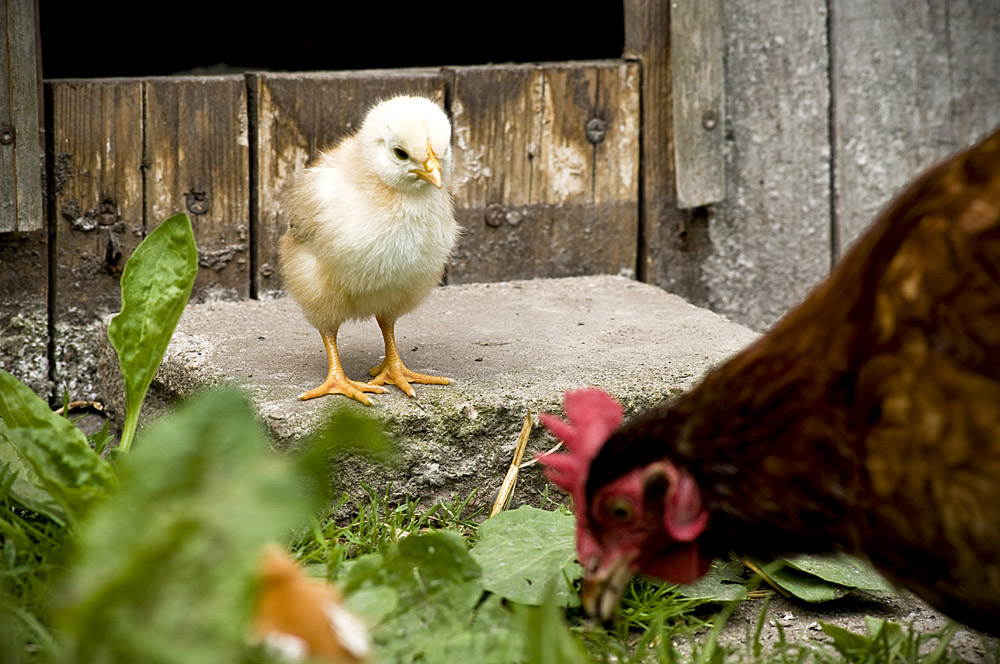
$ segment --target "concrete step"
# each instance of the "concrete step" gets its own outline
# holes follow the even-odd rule
[[[440,287],[415,311],[399,320],[395,333],[405,364],[414,371],[449,376],[455,381],[449,386],[415,385],[416,399],[390,385],[388,394],[374,395],[371,408],[338,395],[301,402],[297,395],[321,383],[328,369],[320,338],[290,297],[266,301],[212,302],[187,307],[144,407],[144,421],[172,403],[211,383],[234,382],[244,387],[280,448],[291,448],[335,407],[350,407],[381,418],[400,445],[400,460],[391,469],[366,462],[341,463],[337,469],[342,488],[360,497],[362,481],[381,491],[390,480],[395,493],[434,501],[462,497],[479,487],[475,504],[490,505],[506,472],[526,412],[560,412],[564,390],[595,385],[620,398],[629,413],[649,407],[691,386],[705,371],[756,339],[755,332],[654,287],[619,276],[582,277]],[[374,320],[346,324],[340,331],[339,346],[346,375],[360,381],[383,355],[382,339]],[[123,412],[121,385],[112,349],[103,348],[99,378],[113,417]],[[547,485],[537,465],[522,471],[515,500],[537,504]],[[536,426],[525,459],[554,445],[552,439]]]

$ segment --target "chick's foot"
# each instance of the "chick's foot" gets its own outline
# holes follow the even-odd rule
[[[379,393],[385,393],[386,389],[381,387],[376,384],[354,381],[342,376],[328,376],[326,380],[319,386],[300,395],[300,399],[307,400],[329,394],[342,394],[358,401],[365,405],[372,405],[372,401],[364,392]]]
[[[391,361],[387,358],[378,366],[369,371],[373,377],[369,384],[373,386],[378,386],[388,383],[394,384],[410,397],[415,396],[415,392],[409,383],[433,384],[446,385],[452,382],[450,378],[423,374],[412,371],[405,367],[401,360],[397,359]]]

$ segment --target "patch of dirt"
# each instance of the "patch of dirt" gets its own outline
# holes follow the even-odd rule
[[[782,632],[786,642],[794,644],[817,643],[830,643],[831,640],[821,628],[820,622],[832,624],[859,634],[867,634],[864,618],[868,616],[890,620],[906,628],[911,625],[919,633],[934,633],[945,626],[947,618],[912,595],[886,597],[852,594],[835,601],[813,604],[790,601],[778,595],[773,596],[767,609],[760,640],[766,651],[780,643]],[[952,654],[972,664],[996,663],[1000,654],[1000,640],[963,627],[959,629],[951,641],[950,648]],[[753,643],[755,629],[764,603],[764,599],[751,599],[739,606],[721,632],[719,642],[739,648]],[[928,644],[929,651],[934,644]]]

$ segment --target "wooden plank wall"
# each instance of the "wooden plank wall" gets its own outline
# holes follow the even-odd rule
[[[513,65],[455,70],[453,108],[458,160],[457,216],[464,232],[449,268],[449,281],[456,283],[607,273],[635,274],[638,239],[638,68],[633,64],[614,62],[535,66]]]
[[[46,90],[51,157],[53,268],[53,343],[57,372],[75,398],[91,396],[96,368],[92,347],[103,317],[119,309],[118,281],[125,262],[146,232],[174,213],[186,212],[192,220],[201,263],[192,300],[270,296],[280,291],[276,249],[285,224],[276,196],[289,177],[322,150],[357,128],[368,108],[379,99],[405,92],[431,97],[452,113],[457,156],[455,188],[456,213],[466,232],[448,270],[452,283],[607,272],[634,274],[638,241],[638,66],[620,61],[424,70],[279,74],[261,73],[239,76],[47,81]]]
[[[0,329],[15,342],[44,324],[46,297],[51,303],[54,357],[74,396],[87,397],[92,348],[100,317],[118,309],[118,278],[127,257],[148,230],[174,212],[187,211],[194,223],[201,264],[194,300],[267,296],[281,291],[275,250],[284,225],[276,194],[293,171],[357,126],[368,105],[403,90],[431,96],[452,115],[457,158],[455,202],[464,233],[447,272],[452,283],[607,272],[633,274],[759,330],[771,325],[827,274],[833,261],[897,191],[928,164],[975,141],[1000,123],[1000,15],[993,0],[918,1],[904,6],[889,0],[721,0],[721,10],[686,13],[699,27],[689,45],[671,44],[671,3],[666,0],[625,0],[626,45],[623,60],[434,69],[117,80],[49,81],[46,86],[48,140],[49,230],[0,236]],[[673,66],[722,34],[725,88],[695,103],[683,97],[699,60],[685,64],[687,80]],[[721,148],[724,170],[696,183],[706,195],[678,196],[678,171],[692,154],[702,163],[718,163]],[[698,107],[725,99],[717,129],[697,128]],[[694,154],[675,140],[679,125],[699,143]],[[19,317],[20,295],[41,307],[29,318]],[[1,0],[7,26],[21,0]],[[43,273],[45,257],[52,256],[51,293]],[[32,372],[42,385],[47,374],[44,368]]]
[[[38,68],[36,35],[35,0],[0,0],[0,233],[37,231],[43,228],[42,145],[40,130],[40,91],[38,87]]]
[[[995,0],[914,0],[902,11],[885,1],[837,0],[831,18],[834,164],[837,236],[835,249],[839,254],[909,180],[935,162],[974,143],[1000,125],[1000,4]]]
[[[0,367],[16,375],[37,393],[48,394],[51,389],[49,357],[48,310],[48,238],[44,228],[43,169],[43,142],[40,130],[41,87],[38,81],[38,52],[34,37],[36,33],[35,0],[0,0]]]
[[[726,70],[724,147],[726,191],[722,202],[688,210],[678,209],[675,135],[674,65],[666,38],[671,19],[667,0],[626,1],[626,57],[642,62],[643,124],[640,277],[758,330],[767,329],[828,273],[833,261],[905,184],[935,161],[974,143],[1000,124],[1000,15],[996,0],[921,1],[901,4],[892,0],[725,0],[722,14]]]

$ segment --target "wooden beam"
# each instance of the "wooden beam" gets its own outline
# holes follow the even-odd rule
[[[52,219],[55,248],[55,315],[58,323],[77,326],[89,323],[120,308],[119,279],[127,259],[143,237],[142,176],[142,116],[141,83],[136,80],[82,79],[47,81],[46,86],[51,126],[53,202]]]
[[[25,231],[36,231],[43,229],[42,143],[40,131],[38,61],[37,57],[35,4],[34,0],[0,0],[0,52],[7,56],[0,60],[0,232]]]
[[[457,160],[456,213],[464,231],[449,267],[449,282],[457,283],[601,273],[634,273],[638,240],[638,66],[617,60],[539,65],[501,65],[454,69],[452,106]]]
[[[673,125],[677,200],[678,208],[691,208],[709,205],[723,200],[726,193],[724,149],[724,111],[725,107],[724,42],[722,26],[722,0],[684,0],[671,3],[670,13],[670,45],[672,68]]]
[[[143,81],[145,100],[144,135],[147,172],[145,184],[145,216],[147,231],[176,213],[184,212],[191,218],[198,247],[200,268],[193,296],[195,300],[217,297],[229,299],[246,299],[250,291],[249,140],[245,78],[238,76],[153,78]]]
[[[700,257],[706,252],[699,220],[677,206],[676,177],[673,136],[673,88],[671,75],[670,24],[669,0],[624,0],[625,26],[625,58],[641,63],[641,161],[640,236],[638,270],[638,278],[693,300],[701,299]]]
[[[883,1],[837,0],[830,20],[832,55],[834,189],[836,209],[836,252],[839,256],[908,182],[934,163],[982,139],[1000,123],[1000,9],[995,0],[955,0],[943,3],[932,0],[920,0],[899,5]]]

